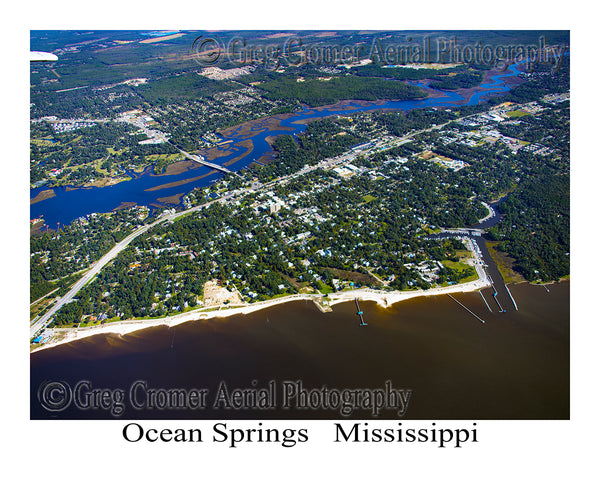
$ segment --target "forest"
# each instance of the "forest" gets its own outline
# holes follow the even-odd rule
[[[293,100],[314,107],[333,104],[339,101],[348,99],[370,101],[381,99],[406,100],[422,98],[427,96],[420,88],[400,82],[391,82],[382,78],[359,77],[348,75],[339,77],[333,77],[328,80],[308,79],[301,81],[294,77],[288,77],[277,80],[262,83],[257,87],[266,92],[265,97],[273,100],[282,99]]]
[[[557,280],[570,273],[570,220],[569,205],[570,199],[568,175],[556,175],[550,171],[535,178],[528,179],[521,184],[518,191],[510,195],[499,207],[501,214],[505,216],[502,222],[491,229],[490,235],[493,240],[500,240],[499,249],[515,259],[514,269],[520,273],[529,281],[540,280],[544,281]]]
[[[483,81],[483,73],[476,71],[466,71],[453,74],[454,75],[436,75],[433,79],[429,86],[432,88],[446,90],[455,90],[461,88],[468,88],[478,86]]]
[[[151,104],[158,102],[167,102],[175,100],[193,99],[212,96],[216,93],[234,90],[241,87],[229,81],[215,81],[194,73],[175,74],[158,79],[136,87],[137,93],[146,101]]]
[[[56,283],[62,279],[87,268],[107,252],[119,241],[126,237],[134,228],[142,222],[138,217],[139,208],[125,210],[121,210],[107,214],[90,215],[86,218],[78,219],[68,225],[62,226],[59,231],[47,230],[38,235],[31,235],[30,240],[30,291],[31,302],[44,295],[56,287]]]

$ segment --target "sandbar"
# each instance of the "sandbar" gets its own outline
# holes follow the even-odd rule
[[[40,193],[30,200],[30,205],[46,200],[55,196],[55,194],[54,190],[50,189],[46,190],[44,190],[40,192]]]

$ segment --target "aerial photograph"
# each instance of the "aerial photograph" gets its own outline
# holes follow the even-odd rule
[[[566,30],[239,30],[30,30],[29,169],[30,419],[435,420],[570,420],[570,32]]]

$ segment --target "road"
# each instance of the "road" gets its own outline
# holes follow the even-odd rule
[[[30,337],[32,338],[50,323],[52,317],[63,306],[71,301],[84,286],[92,280],[102,269],[122,251],[136,238],[160,223],[171,220],[195,210],[209,205],[205,204],[181,212],[164,215],[151,224],[141,226],[120,242],[116,244],[113,248],[92,266],[71,288],[68,293],[59,299],[46,314],[36,320],[30,327]]]
[[[47,313],[42,316],[33,323],[30,328],[30,337],[33,338],[42,328],[46,327],[55,313],[64,305],[71,301],[83,286],[92,280],[103,267],[118,255],[121,251],[125,249],[130,242],[156,224],[166,220],[162,217],[160,220],[148,225],[141,226],[131,234],[123,240],[115,245],[112,249],[97,262],[75,283],[68,293],[58,300]]]

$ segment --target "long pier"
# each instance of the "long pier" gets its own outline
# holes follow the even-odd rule
[[[516,303],[508,287],[508,285],[505,285],[507,291],[511,299],[516,310],[518,311],[518,308]]]
[[[479,289],[479,294],[480,294],[486,306],[490,312],[491,313],[493,313],[487,301],[483,295],[482,291],[480,290]]]
[[[456,299],[450,294],[446,294],[451,298],[457,303],[470,313],[476,318],[483,324],[486,322],[468,308]]]

